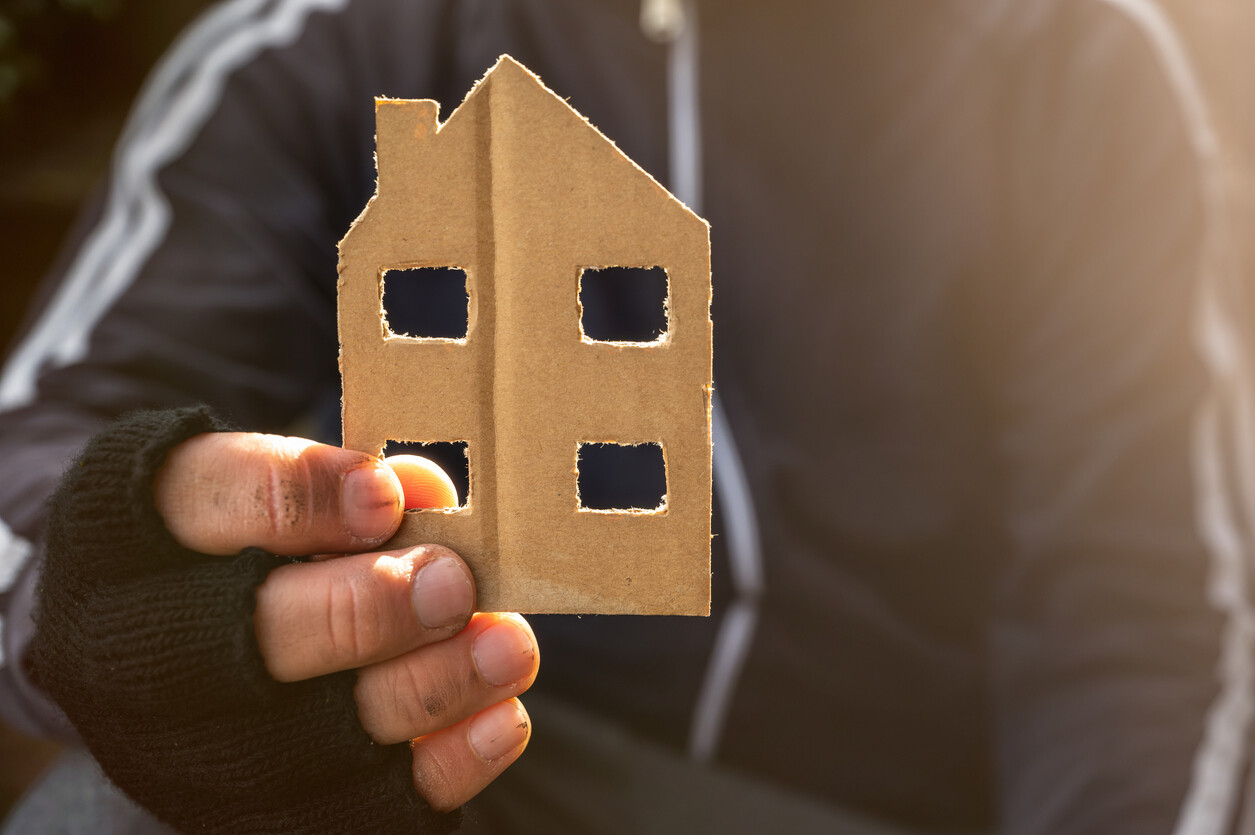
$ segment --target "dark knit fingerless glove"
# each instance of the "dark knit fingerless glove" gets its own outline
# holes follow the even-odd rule
[[[93,439],[67,473],[51,504],[34,642],[27,662],[38,685],[60,705],[111,780],[159,818],[184,832],[233,833],[303,833],[446,832],[456,827],[459,818],[433,812],[413,788],[409,745],[377,746],[360,727],[353,696],[355,673],[346,672],[297,683],[277,683],[267,673],[253,634],[254,589],[282,559],[252,548],[233,558],[212,557],[183,548],[166,531],[152,501],[152,480],[170,449],[196,434],[222,429],[205,409],[186,409],[129,415]]]

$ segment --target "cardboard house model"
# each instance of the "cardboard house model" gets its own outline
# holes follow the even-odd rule
[[[422,543],[446,544],[463,556],[475,574],[482,611],[708,614],[711,486],[711,348],[709,236],[708,227],[525,68],[504,56],[442,125],[434,100],[376,100],[378,188],[340,245],[339,315],[345,446],[378,455],[386,442],[465,442],[471,490],[463,508],[409,512],[390,548]],[[613,266],[662,268],[667,280],[666,331],[653,342],[598,342],[583,333],[579,289],[583,271]],[[381,310],[387,271],[454,266],[466,275],[467,330],[464,338],[416,338],[392,334]],[[665,464],[666,495],[658,508],[611,511],[582,509],[577,486],[579,448],[590,443],[660,446]]]

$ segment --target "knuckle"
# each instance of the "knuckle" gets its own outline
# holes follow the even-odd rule
[[[428,677],[425,689],[421,691],[424,714],[429,722],[442,726],[462,718],[466,701],[466,691],[457,678],[448,674],[444,669],[435,675]]]
[[[453,768],[427,746],[420,744],[412,746],[413,754],[412,774],[416,788],[432,807],[440,811],[448,811],[459,805],[463,793],[456,777],[457,769]]]
[[[362,663],[376,650],[381,630],[376,606],[370,605],[371,598],[369,578],[359,571],[353,571],[345,576],[342,582],[332,583],[326,588],[325,615],[328,653],[331,664]]]
[[[259,480],[255,505],[259,510],[262,518],[258,520],[264,532],[278,541],[295,534],[304,532],[310,518],[311,492],[311,482],[309,470],[302,457],[285,455],[272,458],[265,462],[262,476]]]
[[[464,700],[462,692],[454,680],[436,665],[420,663],[418,659],[408,659],[406,663],[395,666],[387,686],[391,689],[395,712],[413,731],[412,735],[423,735],[444,727],[460,718],[460,706]]]

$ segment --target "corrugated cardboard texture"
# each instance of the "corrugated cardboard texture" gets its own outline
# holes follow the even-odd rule
[[[340,244],[339,318],[345,446],[377,455],[387,441],[467,441],[471,489],[467,506],[455,511],[410,511],[389,548],[433,541],[455,549],[475,572],[481,610],[577,613],[708,614],[711,492],[711,347],[709,238],[708,227],[520,64],[504,56],[442,125],[434,101],[376,100],[378,191]],[[668,330],[663,340],[646,344],[594,342],[581,336],[578,288],[582,269],[609,266],[664,267],[668,278]],[[660,443],[666,462],[666,505],[656,511],[606,512],[579,509],[575,455],[581,442]],[[465,270],[470,299],[465,340],[405,338],[389,333],[382,314],[382,285],[386,270],[452,266]]]

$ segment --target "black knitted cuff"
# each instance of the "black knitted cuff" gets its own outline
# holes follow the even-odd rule
[[[233,558],[212,557],[181,547],[165,529],[153,503],[151,485],[169,450],[195,434],[223,429],[205,408],[130,414],[94,438],[66,475],[50,506],[45,563],[40,583],[36,634],[27,660],[36,682],[61,706],[111,780],[164,821],[184,831],[226,833],[446,832],[457,826],[458,816],[433,813],[413,787],[409,745],[377,746],[360,727],[353,694],[356,673],[346,672],[291,684],[276,683],[267,673],[253,634],[254,588],[284,559],[252,548]]]

